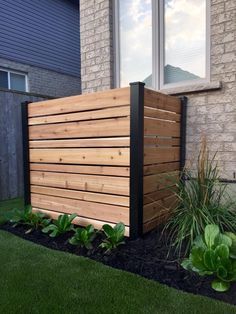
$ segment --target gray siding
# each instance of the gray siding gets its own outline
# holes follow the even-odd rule
[[[19,93],[0,90],[0,200],[3,200],[23,196],[23,169],[22,146],[21,117],[21,102],[25,101],[29,101],[33,102],[43,100],[48,97],[35,96],[25,93]]]
[[[80,47],[79,14],[79,8],[78,1],[58,0],[0,0],[0,57],[4,57],[8,59],[73,75],[80,76]]]

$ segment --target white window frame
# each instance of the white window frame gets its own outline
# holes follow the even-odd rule
[[[3,71],[7,73],[8,81],[8,89],[11,90],[11,80],[10,76],[11,72],[13,74],[17,74],[21,75],[25,77],[25,91],[23,92],[29,92],[28,76],[27,74],[19,71],[11,70],[4,68],[0,68],[0,71]]]
[[[182,87],[191,85],[209,83],[210,81],[210,12],[210,0],[206,0],[206,48],[205,52],[206,56],[206,77],[201,79],[189,80],[183,81],[176,83],[172,83],[164,84],[164,66],[165,62],[164,41],[164,0],[152,0],[152,82],[153,86],[149,88],[157,90],[163,90],[171,88]],[[120,43],[119,20],[119,0],[113,0],[113,5],[114,27],[113,31],[114,33],[114,53],[115,63],[114,67],[115,77],[115,86],[120,88]]]

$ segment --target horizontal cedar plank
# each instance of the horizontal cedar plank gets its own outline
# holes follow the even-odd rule
[[[145,88],[144,93],[144,106],[159,109],[165,110],[177,113],[181,113],[181,102],[179,98],[167,95],[148,89]]]
[[[166,198],[159,201],[154,202],[143,206],[143,222],[145,223],[147,222],[155,219],[162,216],[164,212],[164,214],[176,206],[177,202],[175,194],[171,196]]]
[[[48,172],[30,171],[30,181],[32,185],[36,185],[52,187],[61,188],[71,189],[101,193],[105,193],[109,194],[129,196],[129,178],[121,177],[104,176],[88,175],[61,173]]]
[[[129,148],[83,148],[75,149],[77,148],[69,149],[53,149],[30,149],[30,162],[58,163],[79,164],[83,164],[106,165],[129,166]]]
[[[66,114],[54,115],[38,117],[33,118],[29,118],[29,122],[28,120],[29,125],[49,124],[50,123],[68,122],[77,121],[90,120],[106,118],[122,117],[131,115],[130,114],[130,106],[125,106],[121,107],[118,107],[110,108],[80,112]]]
[[[144,107],[144,117],[156,118],[157,119],[167,120],[180,122],[181,116],[181,115],[174,112],[170,112],[165,110],[157,109],[149,107]]]
[[[40,139],[52,139],[75,138],[103,137],[120,136],[129,136],[130,132],[130,120],[128,116],[124,118],[115,118],[111,119],[97,120],[77,122],[73,122],[53,124],[45,125],[35,125],[29,126],[29,140]]]
[[[144,150],[144,165],[156,164],[157,163],[172,162],[179,161],[180,159],[180,148],[178,147],[145,147]]]
[[[46,195],[43,195],[31,193],[31,203],[33,207],[40,207],[44,209],[58,211],[69,214],[76,213],[81,216],[98,220],[107,221],[115,223],[122,222],[127,225],[129,222],[129,207],[123,207],[112,205],[96,203],[91,202],[65,198]]]
[[[143,188],[144,194],[146,194],[154,192],[161,189],[169,187],[174,186],[179,178],[179,172],[171,172],[169,173],[160,174],[145,176],[143,179]]]
[[[174,162],[170,163],[166,163],[150,165],[144,166],[144,170],[143,171],[145,177],[147,175],[158,174],[172,171],[176,171],[180,169],[180,163],[178,162]]]
[[[130,145],[130,138],[128,137],[115,138],[117,137],[113,138],[100,138],[84,139],[80,139],[52,140],[39,140],[29,141],[29,144],[30,148],[64,148],[95,147],[129,147]]]
[[[154,219],[143,224],[143,234],[144,234],[162,225],[167,221],[170,216],[170,211],[168,210],[164,211],[162,211],[158,217]]]
[[[81,95],[62,98],[39,102],[29,104],[28,111],[29,117],[42,116],[55,114],[59,114],[75,112],[105,108],[120,106],[130,104],[130,88],[128,87],[126,88],[114,89],[106,91],[99,92],[88,94]]]
[[[109,222],[101,221],[98,220],[87,218],[77,216],[73,221],[73,223],[84,227],[90,224],[92,224],[96,230],[102,229],[103,224],[107,223]],[[39,212],[43,213],[49,217],[55,220],[56,219],[58,219],[59,215],[63,214],[55,211],[51,211],[33,207],[32,210],[35,212]],[[127,225],[125,228],[125,235],[128,236],[129,236],[129,228]],[[115,225],[116,224],[109,223],[113,228]]]
[[[167,136],[165,137],[171,136],[176,137],[180,137],[180,123],[168,121],[152,119],[148,118],[144,118],[144,135],[154,135]]]
[[[102,203],[128,207],[129,205],[129,197],[125,196],[119,196],[106,194],[81,191],[72,190],[66,189],[53,188],[40,186],[33,186],[32,184],[31,189],[31,193],[32,193],[55,196],[74,199],[92,202],[98,203]]]
[[[144,146],[176,146],[180,146],[180,138],[162,137],[157,137],[145,136],[144,139]]]
[[[114,176],[129,177],[129,167],[118,167],[106,166],[102,166],[90,165],[92,166],[84,165],[65,165],[56,164],[34,163],[30,163],[30,170],[43,171],[57,172],[72,173],[86,174],[99,175],[109,175]]]
[[[170,196],[173,195],[175,190],[176,190],[176,187],[172,186],[171,189],[166,188],[164,189],[152,192],[153,193],[145,194],[143,197],[143,201],[144,205],[147,204],[152,203],[156,201],[158,201],[162,199]]]

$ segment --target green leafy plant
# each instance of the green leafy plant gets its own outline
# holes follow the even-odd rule
[[[49,236],[52,237],[56,237],[69,231],[73,230],[73,227],[72,222],[77,215],[78,214],[70,214],[72,215],[62,214],[64,215],[60,215],[57,220],[54,220],[53,223],[42,229],[42,232],[47,233],[49,233]]]
[[[79,246],[80,247],[84,247],[88,249],[92,249],[92,242],[94,239],[96,235],[96,233],[93,226],[91,225],[89,225],[84,228],[77,228],[74,235],[69,241],[70,244]]]
[[[182,249],[186,255],[188,252],[196,236],[202,234],[207,224],[217,224],[222,232],[227,230],[232,232],[236,231],[236,212],[234,211],[235,203],[229,196],[226,190],[227,185],[220,182],[218,167],[217,163],[215,159],[216,155],[211,158],[205,141],[203,139],[197,161],[197,170],[195,172],[185,168],[181,174],[181,178],[177,184],[176,182],[177,191],[173,191],[178,201],[176,206],[172,211],[170,217],[163,230],[168,230],[170,243],[170,247],[174,247],[180,256]]]
[[[122,222],[118,223],[113,227],[107,224],[103,225],[103,230],[106,236],[106,238],[100,245],[100,247],[106,249],[106,252],[108,252],[116,248],[120,245],[125,243],[124,241],[125,227],[125,226]]]
[[[48,219],[45,214],[38,212],[34,212],[33,213],[32,208],[29,204],[29,206],[26,206],[23,210],[21,209],[13,209],[11,216],[10,222],[13,223],[13,227],[15,227],[18,225],[25,225],[29,227],[29,229],[25,232],[29,234],[32,230],[36,229],[43,228],[49,225],[51,219]]]
[[[196,238],[193,244],[189,258],[184,260],[181,265],[187,270],[193,271],[197,273],[201,276],[209,275],[217,277],[212,282],[212,288],[218,292],[222,292],[227,291],[230,287],[230,283],[236,281],[236,235],[232,233],[220,233],[220,228],[216,225],[207,225],[205,228],[204,235]]]
[[[11,215],[12,217],[10,220],[11,224],[12,222],[14,227],[20,224],[28,226],[30,228],[25,232],[27,233],[31,232],[34,229],[44,228],[44,227],[48,226],[51,220],[47,218],[45,214],[38,212],[34,212],[33,213],[32,208],[29,204],[29,206],[26,206],[23,210],[19,209],[13,209],[13,211]]]

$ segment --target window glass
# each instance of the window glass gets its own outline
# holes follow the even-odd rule
[[[26,91],[26,79],[24,75],[14,73],[10,73],[10,83],[11,89],[21,91]]]
[[[152,85],[152,0],[119,0],[119,16],[120,54],[120,86],[127,86],[130,82],[139,81],[144,81],[148,87]]]
[[[164,84],[173,83],[198,79],[206,77],[206,0],[165,0],[164,29]]]
[[[6,88],[7,90],[8,86],[8,73],[4,71],[1,71],[0,69],[0,88]]]

